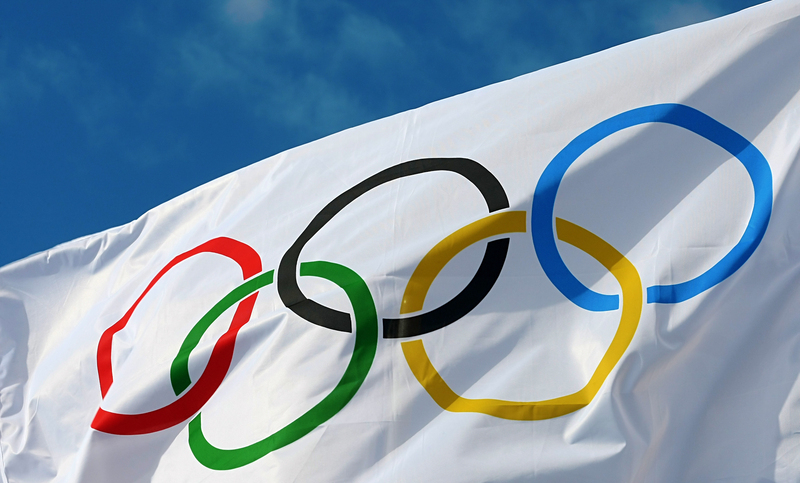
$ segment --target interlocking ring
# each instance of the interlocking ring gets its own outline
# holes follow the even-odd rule
[[[679,104],[660,104],[633,109],[610,118],[585,131],[564,147],[548,165],[536,185],[530,216],[531,237],[539,262],[550,281],[569,300],[590,312],[619,309],[619,296],[596,293],[579,282],[566,266],[556,247],[555,237],[586,252],[606,267],[619,282],[623,301],[619,325],[609,347],[586,385],[575,393],[543,401],[513,401],[464,398],[453,391],[432,364],[420,336],[453,324],[473,310],[489,293],[500,275],[510,246],[509,234],[527,232],[528,213],[509,210],[508,198],[499,180],[478,162],[464,158],[428,158],[399,163],[368,178],[329,202],[312,220],[281,258],[276,279],[278,293],[284,305],[302,318],[321,327],[344,332],[354,331],[350,316],[309,299],[299,290],[297,265],[303,248],[332,218],[363,194],[392,180],[438,171],[458,173],[476,187],[484,198],[489,214],[449,235],[426,254],[412,273],[404,292],[398,318],[383,318],[383,337],[389,339],[417,339],[401,341],[401,349],[413,375],[438,405],[451,412],[474,412],[511,420],[539,420],[562,416],[589,405],[624,354],[636,332],[643,305],[643,286],[637,270],[621,252],[587,229],[553,216],[556,194],[566,172],[579,156],[604,138],[626,128],[647,123],[667,123],[687,129],[726,149],[744,165],[753,183],[755,200],[749,223],[739,242],[709,270],[686,282],[647,287],[647,303],[679,303],[713,287],[737,271],[753,253],[764,237],[772,209],[772,174],[768,163],[760,151],[742,136],[698,110]],[[355,395],[368,374],[377,349],[378,317],[372,295],[363,279],[348,267],[324,261],[299,263],[299,275],[327,278],[344,290],[352,304],[355,321],[355,343],[350,362],[335,388],[320,402],[280,430],[253,444],[239,449],[219,449],[209,442],[202,431],[201,408],[214,394],[229,370],[238,331],[249,321],[259,290],[273,282],[274,270],[262,272],[260,256],[247,244],[228,238],[215,238],[172,259],[154,278],[122,318],[101,335],[97,353],[98,375],[103,399],[114,381],[110,354],[114,335],[125,327],[139,303],[164,274],[179,263],[201,253],[217,253],[232,259],[241,267],[244,282],[221,299],[191,328],[171,365],[170,378],[177,400],[162,408],[142,414],[118,414],[99,408],[91,427],[107,433],[122,435],[153,433],[189,421],[189,445],[197,460],[209,468],[223,470],[244,466],[307,435],[343,409]],[[467,247],[489,238],[480,266],[467,286],[449,301],[431,311],[421,312],[429,287],[449,261]],[[203,374],[193,384],[188,369],[189,356],[212,323],[231,306],[238,305],[228,331],[218,339]]]

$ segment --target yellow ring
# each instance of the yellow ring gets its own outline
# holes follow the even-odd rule
[[[445,410],[453,412],[474,412],[512,420],[543,420],[568,414],[588,405],[596,394],[629,345],[636,331],[641,314],[643,297],[641,280],[637,271],[631,262],[609,244],[584,228],[556,217],[556,227],[558,238],[586,252],[606,267],[619,282],[622,292],[622,312],[619,326],[609,347],[589,381],[581,390],[566,396],[540,401],[521,402],[492,399],[469,399],[456,394],[447,384],[430,361],[421,339],[401,343],[404,355],[412,373],[437,404]],[[456,237],[448,242],[453,247],[469,245],[470,238],[465,236],[462,244],[456,235],[470,227],[473,223],[453,234],[436,247],[451,238]],[[448,257],[431,257],[446,264],[457,251]],[[412,299],[421,307],[429,282],[422,292],[422,300]],[[425,282],[432,272],[423,270]],[[411,288],[412,294],[419,294],[419,288]],[[418,266],[411,278],[417,275]],[[434,268],[438,263],[429,262]],[[432,274],[438,274],[441,267]],[[428,253],[421,264],[429,257]],[[447,250],[441,253],[451,253]]]

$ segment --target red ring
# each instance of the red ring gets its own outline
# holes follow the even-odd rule
[[[177,400],[164,407],[141,414],[123,414],[106,411],[99,408],[91,425],[94,429],[107,433],[121,435],[146,434],[166,429],[187,420],[200,410],[220,385],[226,375],[232,360],[236,337],[240,328],[250,320],[258,291],[239,302],[229,329],[215,344],[204,372],[192,387]],[[216,253],[227,257],[238,263],[242,270],[243,279],[248,279],[262,271],[261,259],[257,252],[248,245],[230,238],[220,237],[208,241],[191,250],[177,256],[158,273],[122,318],[103,333],[98,344],[97,363],[101,394],[104,399],[113,381],[113,373],[111,359],[111,352],[114,335],[125,327],[137,306],[159,279],[177,264],[195,255],[202,253]]]

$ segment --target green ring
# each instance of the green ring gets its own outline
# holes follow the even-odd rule
[[[269,436],[253,444],[237,449],[220,449],[209,443],[202,432],[201,412],[189,423],[189,444],[192,452],[199,462],[210,469],[221,470],[235,469],[249,464],[278,449],[297,441],[330,419],[348,404],[365,380],[375,356],[378,336],[378,324],[376,308],[370,292],[364,280],[349,268],[330,262],[317,261],[301,263],[300,276],[316,276],[333,282],[345,291],[353,308],[356,329],[354,349],[349,363],[342,377],[333,390],[320,402],[286,426]],[[213,309],[198,322],[187,337],[173,363],[172,378],[174,390],[179,393],[188,386],[188,355],[196,346],[200,338],[210,325],[221,313]],[[243,298],[262,286],[268,285],[272,280],[272,271],[259,282],[250,280],[229,294],[233,300],[234,291]]]
[[[176,397],[191,385],[191,379],[188,367],[189,356],[199,343],[202,337],[214,321],[228,309],[249,295],[273,282],[274,269],[247,280],[231,291],[211,308],[195,325],[187,335],[171,365],[170,372],[171,384]]]

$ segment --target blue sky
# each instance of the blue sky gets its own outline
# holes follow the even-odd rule
[[[538,1],[496,0],[373,2],[266,0],[236,0],[108,2],[51,0],[45,4],[11,0],[0,2],[0,265],[79,237],[131,221],[153,207],[203,183],[264,158],[331,133],[655,33],[731,13],[761,2],[741,0],[586,0]]]

